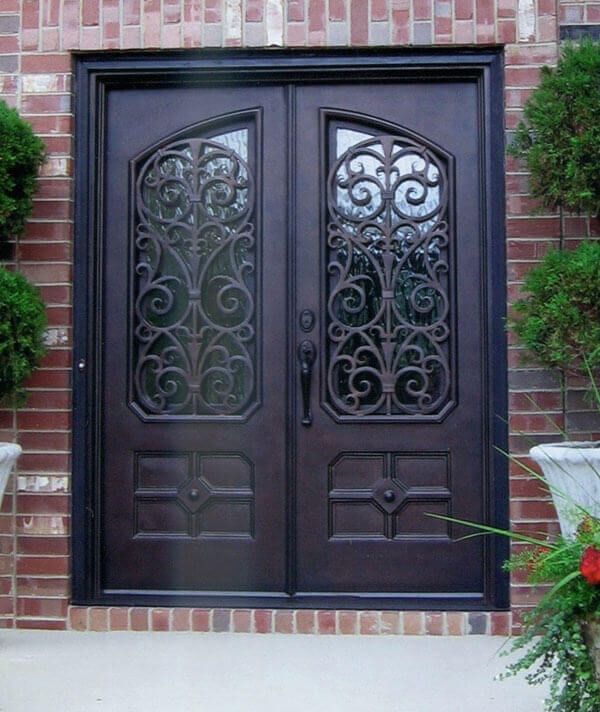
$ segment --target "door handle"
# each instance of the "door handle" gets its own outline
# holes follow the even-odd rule
[[[312,424],[312,417],[310,400],[311,390],[312,373],[316,355],[316,350],[312,341],[308,340],[304,340],[299,344],[298,351],[298,356],[300,363],[300,378],[302,394],[303,408],[303,415],[301,424],[308,427]]]

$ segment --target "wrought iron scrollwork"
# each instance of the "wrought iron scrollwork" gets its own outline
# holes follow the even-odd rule
[[[346,132],[354,136],[353,145],[339,153],[328,174],[328,333],[327,380],[328,402],[341,415],[389,417],[438,413],[448,401],[451,375],[449,358],[451,335],[449,326],[448,249],[448,181],[445,163],[430,149],[402,136],[382,135],[365,138],[365,134]]]
[[[254,181],[247,162],[240,154],[248,144],[248,131],[244,129],[211,139],[194,138],[172,142],[153,153],[137,171],[135,203],[136,213],[134,297],[133,380],[134,399],[144,412],[151,415],[201,416],[242,414],[254,397],[256,376],[255,317],[255,240],[253,218],[255,191]]]

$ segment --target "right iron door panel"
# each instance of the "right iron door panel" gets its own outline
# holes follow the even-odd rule
[[[428,513],[482,522],[486,519],[489,425],[486,420],[487,373],[484,244],[485,207],[482,197],[483,163],[479,96],[474,82],[408,82],[399,85],[373,84],[298,87],[296,108],[297,292],[296,348],[297,496],[297,593],[340,593],[401,596],[459,594],[476,598],[485,590],[485,538],[457,541],[457,527]]]

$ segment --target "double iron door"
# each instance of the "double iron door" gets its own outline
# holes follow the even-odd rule
[[[430,514],[482,521],[488,517],[489,427],[486,400],[487,381],[483,177],[480,99],[475,81],[408,81],[400,82],[137,86],[107,93],[102,175],[99,379],[99,443],[96,516],[99,588],[103,595],[251,597],[272,601],[361,599],[482,598],[489,577],[487,543],[479,537],[460,541],[456,527]]]

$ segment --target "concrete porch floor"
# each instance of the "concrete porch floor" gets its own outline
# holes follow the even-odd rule
[[[494,676],[503,670],[508,659],[497,654],[505,639],[487,636],[443,637],[395,637],[173,633],[84,633],[1,630],[0,635],[0,712],[88,712],[97,710],[111,712],[371,712],[542,712],[544,689],[530,687],[522,679],[494,680]]]

